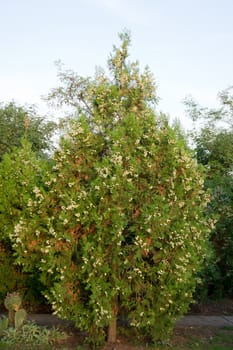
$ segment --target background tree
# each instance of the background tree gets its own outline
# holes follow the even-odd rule
[[[91,340],[96,342],[104,339],[107,327],[109,342],[116,342],[116,320],[122,312],[126,312],[132,326],[150,336],[155,341],[167,338],[175,322],[188,308],[196,282],[195,276],[200,269],[207,250],[208,225],[202,213],[207,201],[203,188],[203,177],[184,141],[174,129],[170,128],[164,116],[155,116],[152,106],[155,100],[155,86],[148,68],[141,74],[137,63],[132,63],[128,61],[129,34],[122,33],[120,48],[115,48],[108,62],[111,78],[100,69],[93,80],[81,78],[70,72],[63,73],[63,86],[53,91],[50,97],[55,97],[59,103],[67,103],[75,106],[78,116],[74,119],[55,156],[51,179],[47,182],[48,192],[39,191],[16,226],[13,239],[19,262],[28,270],[36,267],[41,273],[41,280],[49,286],[46,296],[59,316],[74,320],[78,328],[89,332]]]
[[[196,126],[191,135],[195,145],[196,154],[198,162],[205,166],[207,176],[205,183],[206,188],[210,189],[212,193],[211,201],[208,207],[208,213],[216,216],[217,223],[211,235],[215,253],[212,261],[209,265],[204,274],[204,284],[202,288],[202,292],[203,296],[212,296],[216,297],[233,296],[233,286],[232,284],[233,274],[233,176],[233,102],[232,87],[219,93],[220,107],[215,109],[202,108],[193,99],[187,99],[186,104],[189,115],[191,116]]]
[[[8,153],[15,147],[20,147],[22,137],[26,134],[29,141],[32,145],[32,150],[43,156],[51,149],[52,145],[52,136],[56,128],[56,124],[52,121],[48,121],[43,117],[38,116],[35,109],[32,107],[25,107],[17,106],[14,102],[10,102],[10,103],[0,106],[0,161],[4,155],[7,151]]]
[[[0,258],[0,278],[1,282],[0,291],[0,303],[3,302],[7,292],[18,289],[25,295],[25,300],[32,303],[37,304],[42,297],[39,292],[39,283],[32,271],[30,276],[22,273],[22,269],[15,265],[14,250],[11,243],[11,235],[13,234],[15,226],[26,207],[30,208],[30,200],[36,196],[37,188],[42,186],[47,166],[46,161],[38,160],[35,154],[32,150],[31,144],[24,138],[19,148],[14,147],[11,153],[5,153],[0,164],[0,249],[1,253]]]

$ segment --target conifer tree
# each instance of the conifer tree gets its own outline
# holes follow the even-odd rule
[[[187,310],[196,282],[196,274],[200,269],[207,251],[208,225],[203,213],[208,198],[203,190],[203,175],[180,135],[169,126],[165,117],[156,115],[153,108],[156,98],[154,82],[148,69],[140,73],[138,63],[132,63],[128,60],[130,37],[126,32],[120,36],[121,46],[113,50],[108,62],[110,78],[100,69],[93,80],[80,77],[71,72],[62,73],[63,85],[52,92],[51,97],[55,97],[60,104],[65,103],[75,107],[77,115],[61,142],[59,151],[55,155],[52,176],[47,182],[48,190],[46,195],[40,192],[15,228],[14,239],[19,261],[27,269],[37,266],[41,273],[42,281],[49,286],[46,295],[56,313],[61,317],[74,320],[79,329],[87,331],[94,342],[107,338],[109,342],[116,342],[116,321],[124,309],[131,326],[151,336],[154,342],[168,337],[176,320]]]

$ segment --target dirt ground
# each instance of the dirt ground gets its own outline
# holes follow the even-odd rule
[[[232,316],[233,314],[233,299],[222,299],[224,300],[215,301],[211,301],[211,300],[205,303],[195,304],[190,307],[189,315],[190,314],[200,314],[204,316],[221,316],[223,315],[228,316]]]
[[[119,335],[115,344],[107,344],[102,347],[96,349],[103,350],[175,350],[200,349],[207,349],[204,344],[209,344],[220,332],[219,328],[209,327],[176,327],[172,336],[168,344],[161,346],[159,345],[156,347],[146,341],[142,342],[135,339],[129,334],[127,336]],[[61,344],[55,346],[52,350],[93,350],[83,343],[83,339],[81,339],[79,334],[74,332],[75,333],[70,334],[69,338]],[[232,340],[230,347],[226,349],[233,349],[233,329],[226,330],[228,337],[230,331],[230,336]],[[198,348],[198,342],[204,345],[204,347]]]
[[[187,340],[188,339],[198,339],[207,344],[219,332],[219,327],[197,326],[191,326],[183,325],[181,326],[176,326],[169,346],[164,348],[163,347],[153,348],[154,350],[167,349],[192,349],[189,347],[183,347]],[[50,314],[45,314],[43,309],[43,314],[37,314],[37,318],[38,324],[45,325],[50,327],[55,326],[63,330],[68,334],[68,338],[60,343],[54,345],[53,350],[89,350],[88,346],[84,344],[85,336],[74,328],[70,322],[63,322],[53,319]],[[225,299],[220,301],[210,301],[207,303],[192,305],[189,311],[188,315],[207,316],[233,316],[233,299]],[[145,341],[140,343],[134,336],[135,335],[129,333],[128,329],[119,328],[118,336],[116,344],[107,344],[100,350],[139,350],[150,349],[150,344]],[[233,327],[232,329],[232,340],[233,338]]]
[[[207,344],[219,333],[219,327],[204,327],[176,326],[169,346],[163,349],[189,349],[189,347],[181,346],[181,344],[186,344],[187,340],[197,339]],[[233,299],[226,299],[219,301],[210,301],[207,303],[198,304],[194,305],[190,308],[189,315],[218,316],[233,316]],[[139,350],[150,349],[150,344],[146,343],[143,344],[138,341],[130,334],[125,331],[125,335],[120,328],[116,344],[107,344],[100,350]],[[77,350],[75,349],[89,349],[83,343],[84,337],[73,328],[67,328],[70,337],[62,344],[61,344],[53,349]],[[233,338],[233,329],[229,331],[232,332],[232,340]],[[154,350],[160,349],[160,347],[156,348],[154,346]]]

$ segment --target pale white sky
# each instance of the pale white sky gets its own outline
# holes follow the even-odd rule
[[[41,101],[41,95],[46,95],[51,88],[58,85],[57,70],[53,62],[60,60],[69,68],[84,76],[93,75],[96,65],[105,67],[106,61],[113,45],[119,43],[117,34],[125,28],[130,30],[132,37],[131,60],[138,59],[142,68],[147,64],[155,76],[158,87],[158,94],[161,98],[159,109],[170,114],[171,118],[179,117],[183,123],[187,123],[184,117],[184,108],[182,101],[186,95],[190,94],[202,104],[210,107],[216,105],[216,96],[219,91],[233,84],[233,0],[0,0],[0,102],[14,100],[20,104],[35,103],[44,111],[44,107]]]

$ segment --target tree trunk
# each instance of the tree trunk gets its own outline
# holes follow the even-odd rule
[[[107,339],[109,343],[116,343],[117,337],[117,324],[118,306],[118,298],[117,295],[114,299],[113,305],[112,308],[113,318],[110,323],[108,327],[108,339]]]
[[[109,325],[108,328],[108,342],[111,343],[116,343],[117,331],[117,320],[115,316]]]

